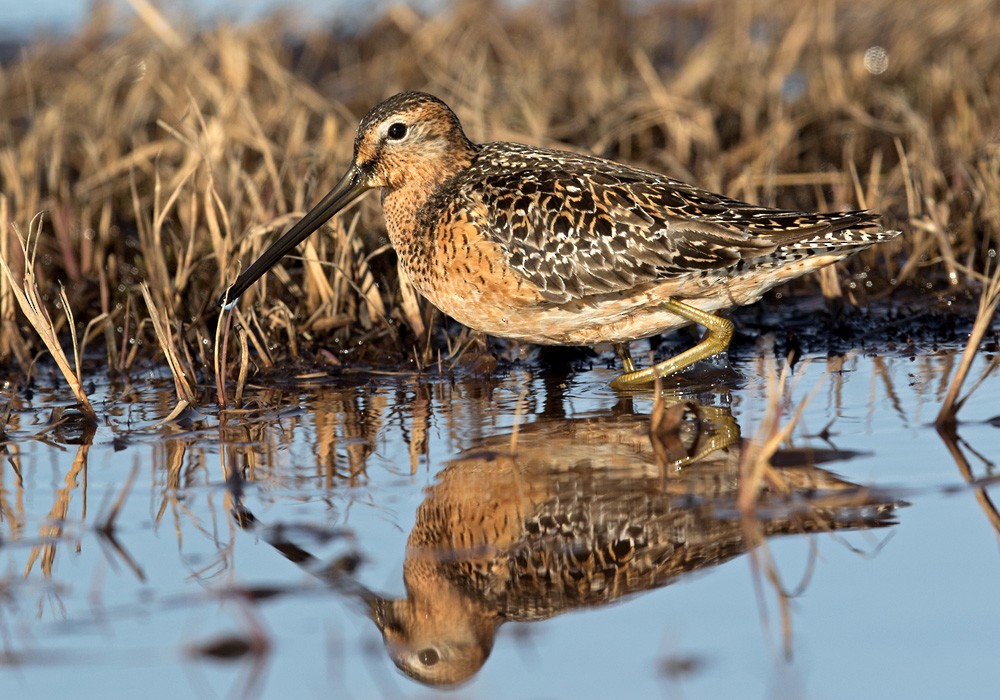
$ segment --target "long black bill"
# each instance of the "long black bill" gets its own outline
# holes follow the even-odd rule
[[[334,188],[317,204],[264,252],[251,266],[244,271],[221,297],[218,301],[219,306],[228,307],[235,303],[241,294],[245,291],[291,250],[349,203],[369,188],[357,168],[352,166]]]

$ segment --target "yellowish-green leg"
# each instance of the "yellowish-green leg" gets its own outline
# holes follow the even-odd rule
[[[619,343],[614,345],[614,348],[622,363],[625,373],[631,373],[635,371],[635,366],[630,351],[629,343]]]
[[[611,382],[613,388],[632,388],[653,382],[656,378],[671,375],[703,359],[719,354],[727,349],[732,338],[734,327],[730,321],[674,299],[670,299],[660,305],[664,308],[685,319],[703,326],[707,329],[707,334],[696,346],[664,361],[642,370],[635,370],[630,357],[627,363],[623,357],[624,373]]]

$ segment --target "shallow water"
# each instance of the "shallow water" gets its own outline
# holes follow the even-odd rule
[[[734,373],[710,370],[665,391],[673,423],[649,439],[650,395],[623,399],[606,386],[614,373],[603,364],[561,378],[531,365],[489,381],[461,375],[361,374],[304,377],[253,391],[248,410],[220,418],[215,406],[205,406],[176,423],[156,425],[173,407],[172,385],[162,377],[132,376],[133,390],[99,384],[92,395],[103,420],[92,437],[69,420],[52,425],[69,398],[43,373],[29,394],[5,395],[11,409],[0,472],[0,697],[102,696],[427,697],[440,692],[397,671],[391,656],[414,672],[468,678],[459,697],[678,697],[995,697],[1000,690],[997,518],[989,500],[1000,447],[1000,375],[995,373],[962,408],[958,443],[939,436],[932,423],[958,359],[953,349],[929,354],[803,358],[791,374],[783,423],[808,399],[791,441],[777,456],[778,474],[755,519],[740,519],[736,502],[745,440],[762,434],[770,389],[765,360],[733,363]],[[972,377],[989,361],[981,355]]]

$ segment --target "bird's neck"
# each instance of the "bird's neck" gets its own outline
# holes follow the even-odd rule
[[[395,175],[387,187],[383,188],[383,201],[389,200],[406,201],[409,206],[421,206],[446,183],[471,165],[478,151],[478,147],[470,142],[451,142],[447,148],[433,144],[420,153],[420,157],[408,161],[397,162]]]
[[[471,165],[478,149],[474,144],[469,143],[467,147],[450,149],[446,157],[424,159],[405,170],[406,174],[395,184],[382,188],[382,201],[388,229],[394,246],[399,242],[395,239],[399,233],[412,234],[417,230],[419,217],[427,204],[438,192],[449,187],[455,177]]]

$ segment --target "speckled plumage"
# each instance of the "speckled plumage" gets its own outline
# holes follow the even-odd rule
[[[876,225],[876,216],[867,212],[816,214],[777,211],[725,198],[648,171],[631,168],[599,158],[508,143],[489,143],[479,148],[470,165],[434,192],[423,212],[422,222],[431,227],[446,226],[459,209],[486,214],[474,219],[487,238],[502,247],[505,262],[541,290],[546,302],[563,303],[589,296],[628,291],[640,285],[700,274],[737,274],[748,267],[801,250],[870,244],[886,237],[863,230]]]
[[[409,675],[430,684],[450,684],[466,680],[486,662],[499,627],[509,621],[533,622],[582,608],[602,606],[671,584],[685,575],[718,565],[758,544],[766,536],[890,525],[896,505],[812,465],[829,457],[818,451],[791,450],[782,453],[786,466],[776,472],[775,492],[763,492],[756,534],[737,516],[742,442],[729,410],[691,404],[676,433],[663,437],[673,457],[665,460],[650,438],[649,416],[628,414],[531,423],[520,428],[516,454],[510,454],[510,435],[492,437],[450,462],[428,490],[409,536],[403,568],[406,596],[397,598],[369,597],[370,610],[394,662]]]
[[[719,336],[678,362],[658,364],[644,379],[678,369],[727,347],[732,324],[711,314],[721,309],[753,302],[773,286],[899,235],[880,228],[877,215],[866,211],[815,213],[775,210],[724,197],[661,175],[596,157],[503,142],[478,145],[468,139],[452,109],[431,95],[407,91],[374,106],[359,125],[352,168],[333,192],[265,253],[232,287],[227,300],[232,300],[282,255],[363,190],[381,187],[388,234],[414,287],[444,312],[470,327],[494,335],[544,344],[582,345],[609,342],[624,348],[624,343],[698,322]]]

